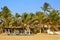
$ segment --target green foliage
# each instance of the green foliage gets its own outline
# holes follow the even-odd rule
[[[46,11],[47,14],[44,13],[46,12],[44,12],[39,11],[33,14],[34,13],[27,13],[25,12],[21,14],[23,15],[21,15],[18,13],[15,14],[15,16],[13,16],[7,6],[4,6],[2,9],[2,11],[0,11],[0,17],[2,21],[0,24],[5,27],[11,27],[9,26],[13,27],[13,26],[17,27],[22,25],[22,26],[26,25],[26,28],[29,23],[30,27],[32,25],[38,24],[37,25],[39,24],[40,28],[43,24],[51,23],[53,25],[60,25],[60,12],[58,10],[52,9],[54,10],[49,10],[49,12],[48,14],[48,11],[47,12]],[[44,11],[45,11],[48,10],[49,7],[49,4],[45,2],[43,5],[43,7],[42,7]],[[39,28],[34,28],[37,30]]]
[[[17,12],[15,16],[16,17],[18,17],[16,18],[21,17]]]
[[[48,9],[49,5],[46,1],[43,5],[42,9],[45,11]]]

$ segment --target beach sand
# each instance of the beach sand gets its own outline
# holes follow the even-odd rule
[[[39,34],[28,36],[13,36],[9,35],[11,36],[4,35],[0,35],[0,40],[60,40],[60,35],[53,35],[43,34],[37,33]]]

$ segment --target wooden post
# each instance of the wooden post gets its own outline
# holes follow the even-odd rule
[[[2,28],[0,28],[0,35],[3,31]]]
[[[8,29],[8,35],[10,35],[10,29]]]

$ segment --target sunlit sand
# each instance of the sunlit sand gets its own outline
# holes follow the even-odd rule
[[[28,36],[13,36],[9,35],[11,36],[6,35],[2,35],[4,36],[0,35],[0,40],[60,40],[60,35],[53,35],[43,34],[37,33],[39,34]]]

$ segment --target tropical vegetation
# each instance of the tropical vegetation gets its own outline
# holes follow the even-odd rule
[[[60,30],[58,29],[60,26],[60,11],[52,8],[47,2],[45,2],[42,7],[41,7],[43,11],[38,11],[35,13],[29,13],[25,12],[21,14],[23,15],[21,15],[18,13],[17,13],[14,15],[13,16],[10,10],[9,10],[7,6],[2,7],[0,13],[0,27],[20,27],[20,26],[28,30],[30,30],[30,28],[33,28],[34,29],[34,33],[36,33],[40,32],[41,34],[42,30],[40,29],[43,29],[44,25],[47,25],[47,28],[53,31]]]

